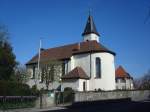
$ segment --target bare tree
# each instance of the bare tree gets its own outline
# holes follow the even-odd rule
[[[143,89],[150,89],[150,70],[148,70],[148,71],[141,80],[141,84],[140,88]]]
[[[148,70],[148,72],[143,75],[144,76],[136,80],[135,81],[134,83],[136,88],[139,89],[150,89],[150,70]]]
[[[15,78],[17,82],[21,83],[25,83],[29,80],[30,76],[28,72],[27,71],[26,67],[23,65],[18,65],[15,69]]]
[[[42,61],[40,65],[41,67],[41,82],[45,83],[47,90],[48,90],[50,83],[53,83],[55,81],[60,81],[62,70],[62,62],[60,61],[52,60],[48,60],[50,61],[43,62]]]

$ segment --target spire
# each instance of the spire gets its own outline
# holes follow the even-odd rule
[[[96,27],[93,20],[92,16],[91,16],[89,11],[89,16],[87,21],[86,26],[83,33],[82,32],[82,36],[93,33],[99,36],[100,36],[96,29]]]

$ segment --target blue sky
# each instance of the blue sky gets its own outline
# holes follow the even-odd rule
[[[14,49],[13,49],[17,59],[20,63],[24,64],[35,55],[38,51],[39,43],[39,39],[42,38],[42,47],[47,48],[78,42],[83,40],[81,34],[83,31],[87,20],[89,7],[91,7],[92,11],[92,15],[94,19],[97,29],[101,36],[100,38],[100,42],[107,47],[117,53],[115,60],[116,67],[119,65],[121,65],[131,74],[135,77],[140,77],[150,69],[150,17],[146,23],[144,22],[149,12],[150,0],[0,0],[0,24],[7,26],[10,34],[10,40]]]

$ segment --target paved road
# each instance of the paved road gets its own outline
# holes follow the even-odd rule
[[[150,112],[150,101],[135,102],[128,100],[114,100],[112,101],[102,101],[92,102],[76,103],[71,106],[66,108],[62,107],[54,107],[43,109],[29,108],[23,109],[19,109],[7,110],[4,112],[145,112]],[[2,111],[0,109],[0,112],[3,112],[5,111]]]
[[[124,102],[120,101],[115,102],[117,101],[113,102],[93,102],[82,104],[76,104],[71,107],[69,107],[66,109],[61,110],[47,111],[48,112],[150,112],[150,101],[140,102],[122,101]]]
[[[67,108],[61,107],[51,107],[49,108],[40,109],[38,108],[29,108],[15,109],[1,110],[0,111],[1,112],[46,112],[50,111],[54,110],[52,111],[57,110],[62,110]]]

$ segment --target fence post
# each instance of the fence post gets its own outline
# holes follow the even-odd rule
[[[6,100],[6,96],[3,96],[3,111],[7,110],[7,105],[4,104],[7,104]]]
[[[62,92],[63,101],[62,103],[64,106],[64,92]]]
[[[42,93],[43,93],[41,89],[40,96],[40,108],[42,109],[43,108],[43,104]]]

